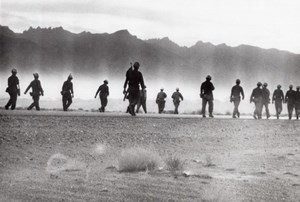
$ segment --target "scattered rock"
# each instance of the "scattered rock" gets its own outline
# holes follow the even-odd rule
[[[100,190],[100,192],[108,192],[108,189],[107,188],[103,188],[105,189]]]
[[[224,170],[228,171],[235,171],[235,169],[233,168],[229,168]]]

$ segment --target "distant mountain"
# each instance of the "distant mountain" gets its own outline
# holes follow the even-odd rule
[[[171,41],[169,38],[142,40],[132,35],[126,30],[121,30],[111,34],[93,34],[89,32],[84,32],[77,34],[69,32],[61,27],[55,28],[30,28],[22,33],[15,33],[6,26],[0,26],[0,71],[2,72],[14,66],[18,68],[27,70],[36,69],[50,73],[67,70],[89,75],[98,72],[105,72],[109,75],[116,76],[124,76],[124,72],[128,69],[130,61],[139,61],[141,64],[141,70],[151,79],[180,79],[189,82],[203,80],[207,74],[211,74],[216,83],[222,85],[225,81],[231,84],[234,83],[235,78],[241,78],[246,82],[252,82],[257,80],[288,83],[292,81],[297,81],[300,74],[300,55],[274,49],[268,49],[268,50],[246,45],[241,45],[237,47],[230,47],[225,44],[218,45],[216,46],[210,43],[198,42],[192,47],[182,47]]]

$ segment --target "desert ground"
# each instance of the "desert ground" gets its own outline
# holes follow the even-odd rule
[[[294,120],[255,120],[243,118],[235,119],[218,117],[202,119],[199,115],[178,115],[138,114],[135,118],[123,113],[104,113],[77,111],[64,112],[60,111],[28,111],[24,110],[6,111],[1,109],[0,117],[0,201],[134,201],[256,201],[300,201],[300,121]],[[160,157],[160,164],[159,169],[153,171],[131,172],[119,172],[119,165],[120,153],[129,148],[142,148]],[[184,162],[184,169],[180,172],[172,173],[166,169],[165,160],[171,156],[176,156]]]

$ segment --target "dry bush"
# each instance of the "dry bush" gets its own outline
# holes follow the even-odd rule
[[[172,156],[168,157],[165,161],[166,165],[166,169],[172,172],[183,171],[185,163],[185,161],[181,160],[179,157],[175,156]]]
[[[130,148],[122,151],[118,161],[119,167],[119,171],[122,172],[128,172],[147,171],[152,171],[158,168],[160,158],[155,152],[151,151],[141,148]]]

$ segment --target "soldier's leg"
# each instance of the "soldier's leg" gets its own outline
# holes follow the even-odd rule
[[[71,94],[69,94],[67,99],[67,103],[66,108],[68,109],[72,103],[72,98]]]
[[[178,111],[179,103],[174,103],[175,108],[174,113],[174,114],[178,114]]]
[[[11,110],[14,110],[16,106],[16,103],[18,95],[17,93],[13,93],[12,95],[12,99]]]
[[[33,102],[27,109],[27,110],[31,110],[35,105],[34,97],[32,95]]]
[[[6,105],[5,104],[5,109],[9,109],[9,108],[12,104],[12,93],[9,93],[10,98]]]
[[[255,104],[255,108],[253,116],[256,120],[257,119],[258,113],[258,102],[253,103]]]
[[[143,109],[146,114],[147,112],[146,101],[143,101],[142,104]]]
[[[209,108],[209,116],[212,117],[213,117],[212,112],[213,114],[213,101],[211,98],[208,102]]]
[[[141,102],[140,99],[137,103],[136,113],[138,113],[141,106]]]
[[[39,96],[36,96],[34,99],[34,104],[36,108],[37,112],[38,111],[40,110],[39,101]]]
[[[261,119],[262,117],[262,113],[263,103],[262,102],[258,102],[258,119]]]
[[[265,107],[267,119],[271,116],[270,115],[268,107],[268,103],[265,103]]]
[[[62,97],[63,110],[66,111],[67,110],[66,107],[66,103],[67,101],[65,93]]]
[[[202,116],[205,117],[205,109],[206,111],[205,107],[206,109],[207,100],[204,98],[202,98]]]
[[[289,119],[293,118],[292,117],[293,108],[292,103],[287,103],[288,113]]]

